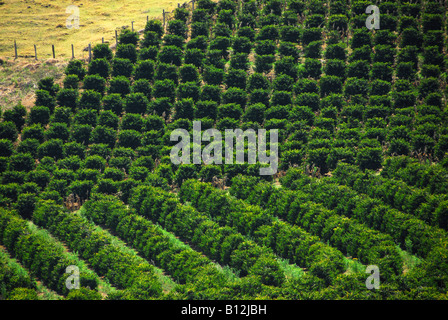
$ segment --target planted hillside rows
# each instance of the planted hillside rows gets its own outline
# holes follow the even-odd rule
[[[38,300],[37,285],[35,280],[31,277],[27,270],[23,268],[20,264],[13,260],[7,252],[3,250],[0,250],[0,277],[2,285],[1,290],[2,298],[14,300],[17,296],[24,297],[30,300]]]
[[[402,262],[398,252],[394,246],[391,238],[374,230],[368,228],[364,225],[345,217],[340,216],[331,211],[325,209],[313,202],[301,197],[300,192],[294,193],[285,192],[274,189],[269,185],[263,190],[259,190],[263,196],[261,204],[265,206],[274,215],[281,217],[289,222],[306,228],[309,232],[314,233],[340,250],[347,255],[353,255],[360,259],[361,262],[372,264],[374,260],[381,268],[386,279],[392,276],[402,273]],[[236,177],[233,182],[231,193],[238,197],[242,197],[247,191],[246,187],[251,186],[246,181],[242,180],[238,181],[240,177]],[[247,199],[256,205],[260,197]]]
[[[217,294],[223,294],[219,290],[228,285],[229,279],[214,266],[212,262],[187,246],[182,247],[174,245],[168,236],[163,233],[158,227],[151,222],[129,211],[124,204],[114,197],[109,196],[90,201],[86,204],[84,215],[95,222],[108,227],[115,231],[124,239],[139,249],[147,259],[154,260],[183,284],[187,283],[195,287],[195,283],[205,281],[202,288],[195,288],[195,290],[217,290]],[[177,261],[177,264],[172,264],[172,260]],[[203,297],[208,297],[203,291]]]
[[[235,289],[243,284],[235,276],[231,278],[218,269],[210,260],[188,247],[176,247],[168,237],[159,230],[161,229],[141,216],[129,211],[122,202],[110,197],[87,202],[85,214],[88,218],[105,225],[117,231],[119,235],[126,239],[128,243],[132,243],[141,250],[146,258],[155,261],[182,283],[191,286],[198,296],[204,298],[216,298],[238,293],[238,296],[228,296],[228,298],[239,298],[243,297],[254,298],[250,292],[244,292],[243,288],[237,290]],[[233,243],[234,249],[228,254],[237,254],[235,250],[241,237],[234,236],[228,239]],[[203,249],[208,250],[193,237],[192,243]],[[209,251],[205,251],[207,255],[211,255]],[[223,246],[226,240],[221,240]],[[243,266],[242,271],[248,271]],[[179,224],[173,221],[174,225]],[[245,275],[241,271],[240,275]],[[219,258],[215,260],[222,261]]]
[[[48,229],[53,234],[65,242],[71,248],[79,253],[80,257],[89,262],[96,272],[108,278],[111,283],[115,285],[120,289],[128,289],[134,297],[138,299],[156,297],[161,295],[161,285],[157,280],[155,276],[153,267],[148,262],[137,256],[132,256],[128,253],[112,244],[112,240],[110,235],[103,231],[97,231],[78,215],[69,214],[50,200],[43,202],[38,203],[32,220],[37,224]]]
[[[78,266],[83,275],[80,279],[80,286],[87,288],[91,291],[96,290],[99,282],[99,277],[80,263],[76,256],[66,251],[62,244],[51,238],[43,232],[31,229],[29,223],[15,213],[1,209],[1,228],[0,230],[1,242],[11,254],[15,258],[30,271],[32,276],[42,280],[47,287],[64,296],[70,295],[69,290],[66,285],[66,281],[69,275],[66,271],[67,266],[73,265]],[[94,292],[89,294],[91,298],[100,299],[100,295]],[[28,286],[32,287],[32,281],[28,280]]]
[[[123,28],[114,51],[106,44],[94,45],[91,61],[69,60],[61,85],[49,76],[38,80],[35,104],[30,110],[19,104],[2,111],[0,126],[0,243],[6,250],[0,254],[0,296],[10,299],[40,299],[34,280],[66,299],[446,299],[448,283],[447,221],[448,119],[446,104],[446,32],[445,3],[432,0],[379,2],[380,29],[366,28],[368,2],[357,0],[265,0],[259,1],[197,0],[194,7],[177,7],[164,26],[160,20],[148,20],[142,34]],[[171,159],[176,128],[193,134],[193,121],[200,121],[202,133],[213,128],[224,134],[226,129],[278,131],[278,142],[263,140],[271,157],[278,147],[278,169],[274,175],[260,175],[261,160],[249,164],[249,156],[256,144],[244,141],[244,164],[230,164],[214,149],[213,156],[223,158],[222,164],[175,164]],[[65,287],[67,265],[80,266],[82,290],[74,291]],[[367,289],[365,268],[376,265],[380,271],[381,289]],[[201,152],[210,146],[200,145]],[[196,140],[189,144],[195,150]]]
[[[385,205],[378,199],[373,199],[363,194],[360,194],[345,186],[346,182],[339,180],[342,185],[338,185],[335,180],[344,176],[344,170],[350,170],[350,167],[339,166],[335,172],[334,177],[330,178],[320,179],[318,183],[312,183],[316,181],[309,177],[303,175],[299,172],[291,170],[284,179],[284,184],[287,188],[300,190],[304,198],[318,202],[324,206],[348,217],[354,218],[373,228],[389,234],[394,238],[395,242],[408,250],[425,258],[435,246],[439,247],[443,247],[447,240],[447,235],[445,231],[428,225],[423,221],[416,218],[415,216],[392,209]],[[410,240],[413,244],[412,248],[405,246]],[[356,185],[367,184],[364,181]]]
[[[284,275],[273,255],[267,248],[263,248],[251,241],[244,238],[240,233],[234,232],[231,228],[221,227],[215,222],[211,220],[206,216],[187,206],[186,207],[178,205],[178,201],[170,194],[161,190],[156,190],[142,187],[137,189],[135,194],[132,199],[131,205],[136,211],[154,221],[157,221],[163,227],[170,231],[174,232],[183,239],[188,239],[202,250],[206,252],[212,257],[224,265],[228,265],[240,271],[240,275],[244,276],[252,274],[259,276],[263,284],[278,286],[282,284],[284,280]],[[210,233],[208,237],[204,236]]]
[[[266,213],[254,206],[248,206],[241,202],[230,200],[225,193],[215,189],[209,184],[187,180],[181,187],[179,196],[182,201],[189,201],[199,210],[208,213],[222,225],[228,225],[254,238],[256,242],[272,248],[275,253],[309,269],[316,276],[322,278],[329,284],[336,275],[345,271],[343,267],[343,254],[319,241],[318,237],[314,237],[303,230],[292,226],[281,221],[277,221]]]

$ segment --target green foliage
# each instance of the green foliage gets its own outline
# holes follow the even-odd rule
[[[24,171],[28,172],[34,169],[35,165],[35,163],[34,159],[30,153],[16,153],[10,157],[9,164],[9,169],[12,171]]]
[[[145,26],[145,31],[150,31],[154,32],[160,37],[162,37],[163,33],[163,28],[162,23],[160,20],[150,19],[152,20],[148,20]]]
[[[120,120],[119,117],[110,110],[103,110],[105,111],[101,111],[98,118],[98,125],[108,126],[114,129],[117,129]]]
[[[150,46],[148,47],[140,48],[140,50],[138,52],[138,61],[142,61],[149,60],[155,61],[156,60],[159,49],[157,46]]]
[[[134,130],[123,130],[119,132],[118,137],[118,146],[127,147],[135,149],[141,145],[141,134],[138,132]]]
[[[132,44],[136,47],[139,39],[138,33],[129,29],[125,28],[127,29],[122,29],[119,35],[118,40],[120,44]]]
[[[35,194],[29,193],[23,193],[18,196],[16,208],[18,213],[25,219],[31,219],[35,206],[35,205],[37,198]]]
[[[117,134],[115,130],[109,127],[101,125],[98,125],[92,130],[90,139],[92,143],[103,143],[107,145],[111,148],[115,145],[116,135]]]
[[[63,81],[63,87],[66,89],[78,89],[79,85],[79,81],[80,81],[77,75],[73,74],[69,74],[68,76],[67,74]]]
[[[173,81],[168,79],[164,79],[166,80],[161,80],[155,81],[153,88],[153,94],[154,98],[160,98],[165,97],[169,98],[171,103],[173,103],[175,98],[175,86]]]
[[[92,74],[94,75],[88,75],[84,78],[84,82],[83,89],[88,90],[92,90],[97,92],[103,95],[106,89],[106,82],[104,78],[96,74]]]
[[[26,121],[27,111],[25,107],[20,103],[11,108],[13,109],[4,110],[2,117],[4,122],[13,122],[16,126],[17,130],[21,130]]]
[[[179,47],[175,46],[164,46],[158,54],[158,60],[162,63],[173,64],[177,66],[180,66],[182,61],[182,51]]]
[[[111,55],[110,59],[105,57],[103,58],[93,58],[93,60],[89,63],[88,68],[88,75],[97,75],[105,79],[107,79],[109,76],[111,72],[111,67],[109,62],[112,58],[112,56]]]
[[[31,109],[28,118],[28,124],[32,125],[33,124],[40,124],[44,126],[49,123],[50,119],[50,110],[48,107],[44,106],[35,106],[35,107]]]
[[[105,59],[109,61],[113,58],[113,53],[111,49],[109,48],[108,44],[102,43],[103,44],[99,44],[95,45],[92,49],[93,57],[94,60],[99,59]]]
[[[205,59],[205,55],[201,49],[195,48],[185,49],[184,59],[184,63],[187,64],[191,64],[199,68],[203,66],[203,60]]]
[[[137,55],[136,44],[132,43],[119,43],[115,54],[115,59],[119,58],[120,59],[128,59],[130,62],[135,63],[137,59]]]
[[[199,98],[200,94],[200,88],[197,83],[198,82],[185,82],[187,83],[182,83],[178,85],[177,92],[177,96],[178,100],[187,99],[191,99],[196,102]]]
[[[131,92],[130,83],[129,79],[124,76],[119,76],[112,78],[109,82],[108,95],[115,94],[120,94],[121,97],[124,97]]]
[[[192,120],[194,118],[194,114],[195,112],[193,99],[189,98],[187,99],[178,100],[174,105],[175,112],[174,117],[176,120],[179,119],[188,119]]]
[[[194,164],[181,164],[178,168],[174,175],[173,180],[178,186],[182,186],[183,182],[189,179],[197,178],[197,172]]]
[[[149,106],[150,113],[154,112],[158,115],[161,116],[163,115],[168,116],[173,106],[170,101],[171,100],[167,97],[161,97],[163,98],[158,98],[152,101],[151,102]]]
[[[223,69],[217,68],[211,65],[207,66],[206,65],[203,75],[203,80],[209,85],[220,85],[223,81],[224,77],[224,73],[225,74]]]
[[[170,34],[166,34],[163,38],[163,43],[162,52],[164,47],[174,47],[182,50],[185,44],[185,38],[179,35]]]
[[[134,93],[140,93],[144,94],[148,101],[151,99],[152,95],[152,87],[150,82],[146,79],[138,79],[140,80],[135,80],[133,86],[132,84],[131,91]]]
[[[122,58],[115,56],[111,62],[112,68],[111,76],[114,77],[120,76],[124,76],[128,78],[131,76],[134,71],[134,66],[131,60],[127,58]]]
[[[296,80],[298,76],[298,70],[296,65],[294,62],[294,58],[290,56],[286,56],[278,60],[274,63],[274,70],[277,75],[284,74],[289,76]]]
[[[192,64],[185,64],[179,69],[180,81],[185,83],[188,82],[198,82],[199,80],[199,74],[197,68]]]
[[[124,103],[122,99],[120,94],[116,93],[112,93],[114,94],[109,94],[104,96],[102,100],[102,105],[104,110],[109,110],[111,111],[118,116],[122,116],[121,115],[123,111]]]
[[[342,93],[342,80],[339,76],[335,75],[326,75],[321,77],[319,84],[320,84],[320,92],[322,97],[324,97],[333,94],[337,94]]]
[[[174,19],[176,20],[171,20],[168,22],[168,26],[167,29],[170,34],[181,36],[185,38],[186,38],[187,34],[187,27],[185,22],[181,20],[178,20]]]
[[[86,71],[81,60],[73,59],[75,60],[70,60],[65,70],[65,74],[68,75],[76,75],[81,82],[86,74]]]
[[[67,300],[102,300],[102,297],[100,293],[96,291],[82,287],[79,289],[75,290],[71,290],[69,294],[67,296]]]
[[[79,253],[80,257],[87,260],[92,267],[98,274],[106,276],[113,284],[120,288],[132,288],[139,299],[145,299],[151,296],[156,296],[160,295],[161,291],[160,283],[156,280],[153,267],[141,258],[134,254],[134,255],[121,246],[117,246],[113,244],[113,237],[109,234],[103,231],[95,230],[93,226],[84,218],[79,215],[70,215],[60,207],[51,202],[39,202],[32,220],[37,224],[45,227],[62,239],[71,247]],[[124,273],[114,273],[108,266],[114,269],[127,268],[132,271]],[[71,230],[78,230],[75,237],[67,238],[67,235],[72,234]],[[88,291],[83,293],[91,297],[99,297]],[[86,298],[75,295],[73,298],[79,299]],[[83,236],[86,232],[91,235],[87,237]]]
[[[56,107],[55,109],[54,116],[58,115],[57,110],[61,111],[62,109],[59,108],[62,107],[66,107],[72,109],[70,110],[75,110],[77,105],[78,99],[78,90],[76,89],[68,89],[64,88],[59,91],[57,95],[57,103],[60,107]]]
[[[87,90],[82,93],[81,97],[78,102],[78,109],[90,109],[99,110],[101,106],[101,93],[93,90]]]
[[[55,97],[45,90],[40,89],[35,91],[36,98],[35,102],[35,106],[46,107],[48,108],[50,112],[53,112],[56,106],[56,101]]]
[[[34,106],[12,105],[3,109],[0,125],[0,243],[24,268],[0,251],[0,293],[4,299],[39,299],[33,277],[68,300],[103,299],[97,288],[100,276],[113,287],[107,299],[444,299],[448,280],[445,268],[448,221],[447,207],[448,131],[444,124],[448,119],[444,104],[446,72],[444,49],[445,28],[443,6],[434,2],[420,4],[385,2],[378,4],[381,11],[381,28],[372,32],[365,27],[367,2],[279,0],[257,1],[197,0],[193,12],[181,5],[164,27],[160,20],[148,20],[141,41],[138,33],[122,28],[115,56],[107,43],[94,45],[92,61],[69,60],[63,80],[47,76],[38,80]],[[201,121],[203,129],[279,130],[279,181],[273,176],[260,176],[261,162],[237,165],[195,164],[172,165],[169,155],[172,147],[171,132],[179,127],[191,132],[194,121]],[[71,252],[76,252],[95,272],[82,265],[82,289],[69,291],[64,287],[66,265],[80,262],[55,239],[60,239]],[[384,291],[368,290],[358,285],[364,281],[362,265],[379,265]],[[77,212],[68,213],[61,205],[69,206],[72,197],[88,202]],[[105,227],[138,251],[138,255],[101,228]],[[148,260],[162,269],[171,279],[154,271]],[[244,156],[250,156],[250,141],[244,141]]]
[[[59,139],[53,139],[46,141],[39,146],[37,150],[38,155],[39,159],[41,159],[45,157],[50,157],[56,160],[62,158],[63,156],[63,141]]]
[[[363,148],[358,151],[357,159],[357,163],[360,167],[362,169],[377,169],[381,167],[382,157],[382,150],[379,148]]]
[[[327,60],[334,59],[341,60],[345,61],[347,53],[346,52],[346,46],[342,43],[338,43],[336,44],[332,44],[327,47],[325,52],[324,55]]]
[[[97,124],[97,120],[98,114],[97,110],[88,108],[90,109],[83,109],[78,111],[75,115],[73,119],[75,124],[85,125],[89,125],[92,127],[96,125]]]
[[[40,300],[38,294],[35,289],[23,288],[15,288],[7,295],[7,300]]]
[[[149,102],[147,98],[143,93],[138,92],[136,93],[131,93],[127,95],[124,101],[124,109],[126,113],[131,113],[144,114],[148,108]]]
[[[226,88],[234,87],[236,88],[245,89],[246,87],[247,79],[247,75],[245,71],[237,68],[232,68],[227,71],[227,72],[224,77],[224,83],[226,84]]]
[[[225,104],[233,103],[238,104],[242,107],[240,108],[245,108],[247,101],[247,96],[246,92],[242,89],[234,87],[231,87],[225,91],[222,95],[222,103]]]
[[[7,139],[1,139],[0,142],[0,156],[3,157],[10,157],[12,154],[14,149],[13,145],[11,141]]]
[[[144,49],[149,48],[154,48],[157,52],[161,42],[161,37],[157,32],[149,30],[145,31],[144,30],[144,35],[140,42],[140,46]],[[143,54],[147,53],[146,49]],[[152,53],[156,55],[156,52]],[[163,29],[162,32],[163,34]]]

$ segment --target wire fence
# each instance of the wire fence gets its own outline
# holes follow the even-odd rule
[[[34,43],[34,55],[20,55],[20,51],[19,49],[18,42],[14,40],[13,48],[14,52],[13,56],[15,60],[19,58],[33,58],[37,61],[41,52],[46,52],[41,55],[48,55],[48,52],[51,52],[51,57],[56,60],[57,54],[54,43],[50,45],[51,49],[47,49],[38,52],[38,46]],[[163,9],[162,11],[162,15],[157,17],[151,18],[153,19],[161,21],[163,26],[164,32],[166,32],[167,26],[169,21],[174,19],[174,10],[170,11]],[[195,8],[195,0],[191,0],[183,3],[178,3],[177,8],[184,8],[193,11]],[[92,58],[92,43],[89,43],[88,45],[82,48],[82,52],[88,52],[87,58],[83,57],[81,58],[90,62]],[[123,29],[123,27],[119,27],[115,29],[115,34],[113,38],[115,43],[110,44],[111,48],[115,49],[118,44],[119,34],[119,30]],[[71,44],[71,59],[79,58],[81,57],[76,57],[74,44]],[[131,31],[135,31],[134,28],[134,22],[136,21],[131,21]],[[104,37],[102,37],[102,43],[108,43]],[[146,22],[150,21],[149,20],[149,16],[146,16]],[[144,29],[137,32],[142,33]]]

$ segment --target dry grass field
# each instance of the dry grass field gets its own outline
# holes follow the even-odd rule
[[[37,54],[39,59],[47,59],[52,57],[52,45],[54,45],[57,59],[71,58],[71,44],[74,44],[75,58],[86,58],[88,54],[84,49],[90,43],[94,44],[102,42],[102,36],[106,42],[114,43],[115,30],[126,26],[131,27],[131,21],[134,21],[134,30],[140,30],[144,28],[146,21],[146,17],[153,18],[161,17],[163,9],[170,11],[177,6],[178,2],[182,3],[185,1],[167,0],[154,0],[132,1],[110,0],[105,1],[85,0],[64,1],[60,0],[0,0],[0,57],[14,57],[14,40],[17,44],[19,57],[34,57],[34,45],[37,45]],[[75,5],[79,7],[79,29],[67,29],[66,21],[70,14],[65,12],[68,5]]]
[[[4,62],[0,64],[0,110],[9,109],[19,102],[29,108],[34,104],[34,93],[39,79],[48,76],[53,77],[58,84],[62,82],[64,67],[72,55],[71,47],[73,43],[75,57],[79,59],[87,59],[88,52],[82,50],[90,44],[94,45],[101,42],[103,37],[105,42],[115,43],[115,30],[125,27],[131,27],[131,21],[134,21],[134,30],[143,30],[147,18],[161,18],[163,9],[171,12],[177,5],[177,0],[154,0],[132,1],[109,0],[105,1],[85,0],[78,0],[66,2],[61,0],[0,0],[0,59]],[[65,12],[68,5],[75,5],[79,7],[79,29],[67,29],[66,21],[70,14]],[[18,59],[14,61],[14,40],[18,48]],[[37,48],[38,61],[34,61],[34,44]],[[55,46],[56,59],[52,59],[52,45]]]

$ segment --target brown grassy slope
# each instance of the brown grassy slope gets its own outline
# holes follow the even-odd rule
[[[101,42],[102,36],[107,42],[114,43],[115,30],[126,26],[131,27],[131,21],[134,21],[134,30],[142,30],[146,23],[146,17],[152,18],[161,17],[163,8],[170,11],[177,6],[178,2],[182,3],[187,0],[150,0],[134,1],[112,0],[103,1],[89,0],[73,0],[69,1],[55,0],[0,0],[0,57],[14,57],[14,41],[16,39],[19,57],[34,57],[34,45],[36,45],[38,58],[45,59],[52,57],[52,50],[51,45],[55,45],[56,58],[71,58],[71,44],[73,44],[76,58],[87,58],[87,52],[82,50],[90,43],[95,44]],[[66,7],[73,4],[80,8],[80,29],[67,29],[66,21],[70,14],[66,12]]]
[[[161,17],[163,9],[172,11],[177,5],[178,1],[164,0],[122,1],[116,0],[101,1],[89,0],[76,0],[67,2],[60,0],[0,0],[0,59],[6,63],[0,63],[0,110],[10,108],[19,102],[29,108],[34,104],[34,92],[40,79],[47,76],[53,76],[60,85],[63,78],[63,70],[71,56],[71,44],[74,44],[75,58],[80,59],[88,59],[88,53],[82,50],[90,44],[94,45],[101,42],[103,37],[105,41],[111,44],[115,43],[115,30],[124,27],[131,27],[131,21],[134,21],[134,30],[140,30],[144,28],[147,16],[151,19]],[[66,29],[66,20],[70,14],[66,13],[66,7],[73,4],[80,8],[80,29]],[[14,60],[14,39],[17,43],[19,59]],[[37,47],[38,62],[34,60],[34,43]],[[52,52],[51,45],[55,45],[56,60],[52,59]],[[178,0],[181,4],[187,0]]]

